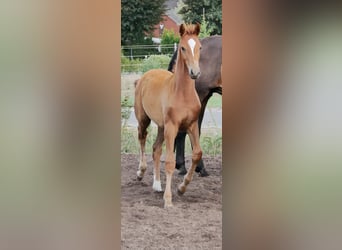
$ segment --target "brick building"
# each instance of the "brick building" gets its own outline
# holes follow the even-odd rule
[[[153,34],[154,41],[159,41],[161,36],[164,29],[172,30],[176,33],[175,34],[179,35],[179,26],[182,22],[182,21],[181,17],[177,14],[176,5],[177,7],[177,0],[170,0],[166,2],[166,4],[167,10],[165,15],[163,17],[163,21],[156,25]]]

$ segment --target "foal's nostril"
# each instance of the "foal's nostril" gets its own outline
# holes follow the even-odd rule
[[[200,75],[200,71],[195,70],[191,69],[190,68],[189,74],[192,79],[197,79]]]

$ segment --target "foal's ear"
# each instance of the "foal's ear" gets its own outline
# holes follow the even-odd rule
[[[200,25],[201,24],[197,23],[195,25],[195,34],[198,36],[200,32]]]
[[[179,28],[179,32],[182,37],[185,32],[185,28],[183,23],[182,23]]]

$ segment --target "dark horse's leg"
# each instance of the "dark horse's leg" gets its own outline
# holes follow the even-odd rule
[[[175,140],[176,160],[176,167],[179,171],[179,173],[177,174],[184,175],[188,172],[187,171],[185,167],[185,158],[184,154],[185,150],[185,144],[186,132],[179,132],[176,137]],[[199,133],[201,133],[201,126],[203,119],[204,113],[206,106],[207,102],[211,96],[213,94],[209,94],[203,101],[201,109],[199,116],[198,123],[199,129]],[[204,166],[203,160],[201,159],[197,165],[195,171],[199,173],[201,175],[200,176],[204,177],[209,175],[206,170]]]
[[[201,126],[203,119],[206,106],[209,99],[212,95],[212,93],[211,93],[205,97],[204,100],[202,100],[201,110],[199,116],[198,122],[199,130],[199,137],[201,134]],[[201,177],[205,177],[209,175],[205,168],[203,161],[203,159],[201,158],[196,167],[195,171],[198,172]]]
[[[188,172],[187,171],[185,167],[185,154],[184,156],[185,148],[185,144],[186,132],[179,132],[176,137],[175,141],[176,159],[176,167],[179,171],[178,175],[184,175]],[[204,177],[209,175],[206,170],[204,166],[203,160],[201,159],[196,167],[195,171],[199,173],[201,175],[200,176]]]
[[[222,95],[222,87],[218,87],[210,90],[212,91],[208,93],[200,96],[204,96],[205,96],[202,101],[201,104],[201,110],[199,116],[198,122],[199,130],[199,135],[201,135],[201,126],[203,119],[204,114],[208,100],[209,100],[213,93],[217,93],[221,95]],[[204,177],[209,175],[206,170],[203,162],[202,157],[195,170],[195,171],[200,173],[200,176]],[[200,95],[200,93],[198,94]]]
[[[188,133],[180,131],[182,132],[178,132],[178,133],[175,139],[176,160],[176,167],[179,171],[178,175],[184,175],[188,172],[187,171],[185,167],[185,154],[184,156],[185,148],[185,142],[186,134]]]

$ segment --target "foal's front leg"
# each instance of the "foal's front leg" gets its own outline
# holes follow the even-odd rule
[[[166,145],[166,154],[165,163],[166,181],[166,185],[164,195],[164,207],[171,207],[172,205],[172,198],[171,185],[172,177],[174,172],[175,166],[174,145],[175,138],[177,134],[178,130],[178,127],[173,124],[171,122],[167,124],[165,124],[164,134]]]
[[[179,185],[178,189],[178,193],[183,195],[186,190],[187,185],[191,182],[193,175],[193,174],[198,163],[201,160],[202,156],[202,151],[200,147],[199,140],[199,130],[197,121],[193,123],[192,124],[188,129],[188,133],[192,146],[193,149],[192,154],[192,163],[191,167],[188,172],[184,177],[183,182]]]

